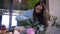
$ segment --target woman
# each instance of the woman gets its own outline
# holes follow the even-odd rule
[[[20,18],[21,15],[29,18],[32,25],[33,24],[37,22],[39,22],[39,24],[42,24],[46,29],[48,26],[46,19],[46,15],[45,11],[46,13],[45,9],[46,9],[44,5],[45,5],[45,3],[40,1],[35,5],[34,9],[26,11],[26,12],[22,14],[17,16],[16,19],[18,21],[22,20]]]

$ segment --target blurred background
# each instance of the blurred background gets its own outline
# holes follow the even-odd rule
[[[5,25],[7,29],[8,27],[9,29],[13,26],[17,26],[17,21],[15,20],[16,16],[20,14],[21,13],[25,12],[26,10],[33,9],[35,5],[38,1],[45,1],[46,3],[46,8],[47,20],[49,24],[49,26],[47,32],[47,33],[52,34],[59,34],[60,33],[60,29],[56,27],[52,27],[51,24],[52,24],[54,20],[52,21],[50,20],[54,18],[51,18],[51,15],[57,17],[56,23],[57,22],[59,25],[60,23],[60,0],[0,0],[0,26],[3,25]],[[58,32],[57,33],[57,31],[58,31]]]
[[[11,19],[13,20],[11,21],[12,23],[11,24],[12,26],[17,26],[17,21],[15,20],[15,18],[18,14],[25,12],[27,10],[33,9],[35,5],[38,1],[41,1],[41,0],[33,0],[33,1],[32,0],[13,0],[11,1],[11,0],[0,0],[0,16],[1,16],[1,21],[0,24],[6,25],[7,29],[9,27],[9,21],[11,20],[9,19],[10,17],[9,16],[12,16],[12,18]],[[46,2],[46,0],[42,0]],[[11,12],[12,12],[12,13]],[[10,13],[11,13],[11,14]],[[12,14],[12,15],[11,15]]]

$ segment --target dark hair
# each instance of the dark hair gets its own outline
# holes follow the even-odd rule
[[[0,30],[6,30],[6,29],[5,25],[1,25],[0,28]]]
[[[46,28],[48,25],[46,19],[46,15],[44,15],[45,9],[44,4],[47,4],[45,3],[40,1],[35,5],[34,9],[33,14],[34,23],[36,20],[36,16],[38,16],[38,20],[40,23],[38,24],[41,24],[45,26]],[[36,15],[36,11],[35,8],[37,5],[41,5],[43,7],[41,11],[38,15]]]

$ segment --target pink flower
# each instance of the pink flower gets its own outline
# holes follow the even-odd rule
[[[35,34],[34,28],[27,28],[26,31],[27,34]]]

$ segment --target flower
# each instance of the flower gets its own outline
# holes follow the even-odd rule
[[[44,26],[38,22],[36,22],[32,25],[30,22],[30,21],[29,17],[26,17],[22,15],[21,16],[20,15],[18,19],[22,24],[23,26],[30,27],[38,27],[40,31],[43,31],[44,30]]]
[[[26,31],[27,34],[35,34],[35,32],[34,28],[27,28]]]
[[[42,24],[40,27],[39,25],[39,30],[42,31],[44,30],[44,26]]]

